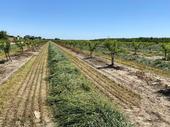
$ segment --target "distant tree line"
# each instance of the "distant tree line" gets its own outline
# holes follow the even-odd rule
[[[133,41],[138,42],[153,42],[157,43],[166,42],[170,42],[170,38],[161,38],[147,37],[140,37],[138,38],[109,38],[109,40],[116,40],[122,42],[135,42]],[[104,38],[102,39],[95,39],[90,41],[101,41],[108,40],[108,38]]]

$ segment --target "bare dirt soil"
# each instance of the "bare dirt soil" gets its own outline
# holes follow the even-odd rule
[[[170,92],[169,88],[170,84],[170,77],[165,77],[151,73],[147,72],[147,73],[137,69],[131,67],[116,63],[117,69],[113,68],[108,68],[107,66],[110,61],[102,58],[96,57],[92,59],[88,59],[86,55],[80,53],[76,53],[68,49],[58,46],[73,62],[87,77],[95,83],[96,87],[100,91],[109,98],[115,103],[117,103],[133,124],[137,127],[170,127],[170,96],[168,92]]]
[[[46,99],[48,91],[48,85],[45,79],[47,75],[47,59],[48,45],[46,45],[41,49],[40,53],[34,54],[32,58],[22,67],[3,84],[0,87],[0,127],[53,127],[52,117],[48,107],[46,103]]]
[[[15,55],[11,56],[12,60],[12,63],[11,61],[5,62],[5,60],[3,59],[0,60],[1,61],[0,66],[0,84],[1,84],[5,81],[15,72],[22,66],[27,62],[28,62],[29,59],[35,54],[36,54],[38,53],[27,51],[25,52],[24,53],[19,55]]]

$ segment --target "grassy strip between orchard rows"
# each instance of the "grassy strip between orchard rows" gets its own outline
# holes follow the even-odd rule
[[[85,78],[80,72],[59,50],[56,46],[51,43],[49,46],[49,69],[50,77],[49,75],[50,91],[48,101],[49,105],[52,107],[56,124],[57,125],[61,127],[68,127],[66,126],[73,127],[128,127],[132,126],[131,124],[126,121],[123,115],[112,106],[110,102],[99,94],[94,90],[92,83]]]

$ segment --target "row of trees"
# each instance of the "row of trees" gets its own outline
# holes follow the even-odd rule
[[[114,62],[115,56],[116,55],[120,52],[124,50],[123,47],[129,47],[133,52],[132,56],[133,55],[137,55],[139,50],[142,48],[140,47],[150,47],[156,43],[158,42],[138,42],[134,41],[130,42],[123,42],[116,40],[108,39],[106,39],[102,41],[101,40],[83,41],[77,41],[73,40],[67,41],[57,41],[57,43],[58,43],[65,46],[69,48],[80,48],[80,49],[85,47],[89,50],[90,54],[88,55],[92,58],[93,57],[93,53],[97,48],[101,50],[104,49],[103,51],[106,51],[103,53],[110,54],[111,58],[111,65],[109,66],[114,66]],[[160,42],[159,45],[161,50],[164,54],[164,60],[170,60],[170,43],[166,42]]]
[[[4,52],[5,56],[8,62],[8,60],[9,60],[13,61],[12,60],[10,56],[11,46],[13,44],[17,46],[20,50],[21,53],[25,52],[24,51],[24,47],[33,51],[35,51],[40,48],[39,47],[44,41],[40,38],[42,37],[36,37],[27,35],[23,37],[17,36],[18,37],[9,36],[6,31],[0,31],[0,51]]]
[[[40,48],[38,47],[45,42],[42,40],[41,41],[41,37],[36,37],[32,36],[31,38],[27,35],[28,36],[24,36],[23,38],[19,36],[16,37],[14,43],[15,41],[15,44],[19,47],[17,48],[21,48],[20,49],[23,54],[24,48],[25,47],[27,47],[27,49],[32,49],[30,50],[35,51]]]

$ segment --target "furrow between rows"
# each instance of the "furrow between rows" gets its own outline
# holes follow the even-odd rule
[[[121,86],[118,84],[113,83],[113,81],[108,78],[99,72],[98,72],[92,67],[80,59],[76,57],[71,53],[67,50],[59,46],[59,48],[65,52],[72,60],[75,64],[77,66],[81,69],[80,70],[84,71],[85,74],[89,77],[95,82],[97,82],[94,84],[98,84],[98,88],[105,93],[107,93],[107,97],[109,95],[115,96],[117,99],[118,100],[124,103],[123,105],[127,105],[127,103],[129,107],[138,106],[139,104],[139,98],[134,95],[137,95],[130,92],[130,91],[125,89]],[[113,100],[113,97],[112,98]]]
[[[28,86],[27,84],[29,83],[30,79],[31,79],[34,77],[32,76],[35,71],[36,63],[34,63],[33,68],[35,69],[32,69],[28,77],[26,78],[24,83],[22,85],[21,83],[21,88],[16,96],[14,101],[11,105],[10,109],[7,114],[5,120],[3,124],[3,127],[8,126],[6,125],[10,126],[11,124],[9,123],[13,123],[14,119],[14,118],[17,119],[17,117],[15,117],[16,111],[17,113],[17,109],[19,109],[19,105],[22,99],[23,99],[23,95],[24,95],[26,90]]]
[[[6,114],[6,118],[4,122],[3,126],[13,126],[15,124],[15,120],[16,121],[20,122],[17,124],[22,124],[20,123],[24,122],[23,118],[21,119],[17,114],[18,112],[22,112],[22,109],[23,111],[21,104],[22,106],[23,101],[24,103],[26,98],[25,97],[27,94],[28,90],[30,87],[31,82],[34,78],[34,74],[36,73],[36,69],[39,63],[40,62],[37,62],[39,59],[38,55],[35,60],[33,64],[31,69],[30,70],[30,74],[29,72],[28,77],[26,77],[25,81],[22,85],[21,83],[21,88],[17,91],[19,91],[15,98],[15,99],[11,105],[11,107],[7,115]]]
[[[42,61],[44,53],[42,52],[40,56],[39,57],[39,64],[37,68],[37,72],[34,76],[34,80],[32,82],[31,87],[28,94],[26,103],[25,103],[24,107],[24,111],[21,115],[22,117],[27,119],[27,123],[26,121],[24,125],[25,127],[30,125],[34,127],[35,126],[34,121],[35,117],[34,113],[34,109],[33,105],[35,100],[35,93],[37,89],[38,84],[37,82],[39,79],[39,74],[41,73],[42,67]]]
[[[91,79],[96,85],[99,90],[112,100],[116,101],[119,105],[123,106],[124,108],[128,106],[126,105],[131,106],[132,106],[130,102],[129,104],[129,102],[122,99],[118,92],[114,89],[110,89],[107,85],[105,81],[101,80],[101,77],[97,76],[92,72],[90,71],[92,70],[86,69],[87,68],[78,62],[77,61],[73,61],[75,65],[79,67],[81,71],[82,70],[83,71],[85,75]]]
[[[12,96],[8,103],[5,107],[4,111],[3,109],[3,114],[1,114],[2,116],[2,121],[1,119],[2,123],[1,121],[0,126],[2,126],[2,127],[6,125],[6,122],[11,111],[14,106],[16,100],[18,95],[19,95],[20,90],[23,89],[23,83],[29,81],[27,79],[31,76],[33,69],[34,68],[31,68],[26,74],[25,76],[26,80],[24,79],[23,78],[20,84],[16,90],[16,91],[13,97]],[[35,56],[29,61],[31,64],[32,67],[34,64],[35,58]]]
[[[41,104],[40,95],[41,95],[40,93],[42,88],[41,85],[42,85],[41,83],[42,79],[43,81],[42,76],[44,68],[44,65],[46,61],[45,62],[46,51],[44,51],[44,52],[41,63],[41,70],[38,76],[37,83],[35,84],[37,87],[35,89],[32,102],[32,110],[34,113],[34,115],[37,114],[37,117],[36,115],[34,121],[33,121],[35,126],[37,127],[41,127],[42,122],[41,121],[42,114],[41,109],[40,111],[42,105]],[[32,117],[34,117],[33,115]]]
[[[41,81],[42,87],[40,95],[41,93],[41,106],[42,104],[40,111],[41,109],[41,116],[42,126],[45,127],[53,127],[54,125],[53,121],[52,123],[52,118],[51,114],[52,115],[50,111],[48,106],[47,105],[47,101],[46,103],[49,87],[48,89],[49,85],[48,87],[48,81],[46,81],[46,76],[48,75],[47,62],[47,55],[45,61],[46,59],[46,61],[44,65],[44,68],[42,78],[44,80],[41,80],[42,82]],[[48,50],[47,51],[48,53]]]

